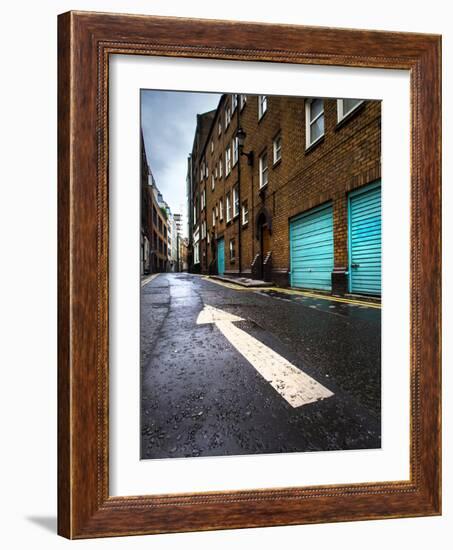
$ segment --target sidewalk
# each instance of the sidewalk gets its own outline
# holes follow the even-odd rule
[[[143,276],[141,278],[141,288],[150,282],[160,274],[161,273],[154,273],[154,274]]]
[[[272,283],[263,281],[244,277],[227,276],[223,275],[222,276],[218,275],[209,275],[209,278],[214,279],[221,280],[221,281],[233,283],[243,287],[250,288],[272,287],[276,286]]]

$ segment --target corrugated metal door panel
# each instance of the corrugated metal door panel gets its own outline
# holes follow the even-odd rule
[[[225,256],[224,254],[225,250],[224,243],[224,239],[219,239],[217,245],[217,263],[218,273],[219,275],[223,275],[225,270]]]
[[[324,290],[331,290],[331,274],[333,269],[334,261],[333,218],[332,205],[329,204],[309,211],[296,218],[290,222],[290,247],[291,269],[291,286]]]
[[[349,199],[349,255],[350,291],[355,293],[381,295],[381,186],[380,181],[350,194]]]

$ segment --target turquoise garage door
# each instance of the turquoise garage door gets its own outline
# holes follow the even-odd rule
[[[381,295],[381,184],[379,180],[373,184],[353,192],[349,196],[349,284],[351,292],[376,295]]]
[[[225,254],[224,239],[219,239],[217,242],[217,263],[218,275],[223,275],[225,270]]]
[[[328,204],[311,210],[290,221],[290,252],[291,274],[291,286],[296,287],[326,290],[331,290],[331,276],[334,264],[333,218],[332,205]]]

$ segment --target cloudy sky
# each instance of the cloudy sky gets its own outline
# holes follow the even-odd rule
[[[186,191],[187,157],[191,152],[196,124],[196,115],[216,108],[221,94],[141,90],[141,121],[147,158],[158,187],[162,193],[164,199],[169,205],[173,213],[182,213],[186,216]]]

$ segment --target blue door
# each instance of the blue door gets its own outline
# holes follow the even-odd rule
[[[223,275],[225,270],[225,252],[224,239],[222,238],[217,241],[217,265],[218,273],[219,275]]]
[[[355,293],[377,295],[381,295],[381,182],[378,181],[370,185],[355,191],[349,195],[349,286],[350,292]]]
[[[291,286],[296,287],[326,290],[331,291],[331,276],[334,264],[333,214],[332,205],[328,204],[309,211],[290,221],[290,244]]]

